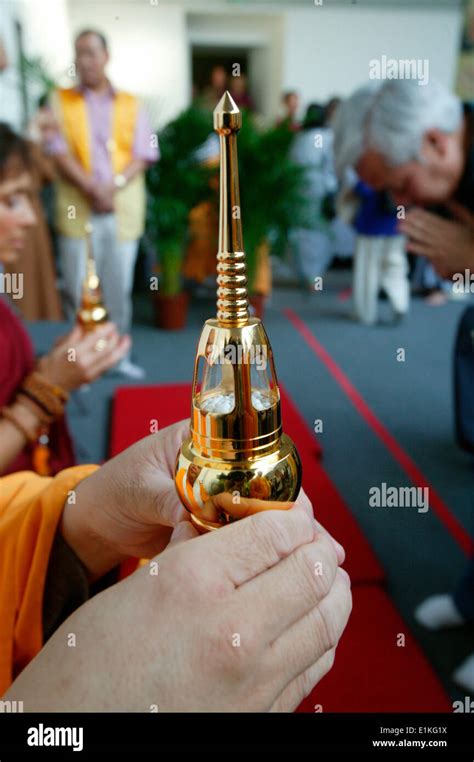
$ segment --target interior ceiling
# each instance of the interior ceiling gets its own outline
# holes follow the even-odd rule
[[[341,6],[341,7],[355,5],[362,7],[410,7],[417,8],[424,7],[428,9],[443,8],[460,8],[466,4],[466,0],[322,0],[322,7]],[[288,9],[297,6],[308,7],[309,0],[201,0],[159,0],[160,4],[169,4],[189,6],[231,6],[235,7],[242,6],[262,6],[267,5],[280,6],[284,6]],[[314,0],[315,6],[318,0]]]
[[[148,0],[158,5],[178,5],[198,11],[209,10],[221,7],[230,8],[268,6],[283,7],[287,10],[297,6],[307,8],[309,3],[316,4],[317,0]],[[385,7],[390,8],[399,7],[425,8],[427,9],[460,8],[466,5],[467,0],[322,0],[322,7],[346,7],[350,6],[369,7]],[[90,4],[114,4],[118,2],[127,3],[143,3],[143,0],[68,0],[71,5],[79,4],[83,5]]]
[[[296,7],[307,8],[310,0],[147,0],[158,5],[180,5],[189,10],[195,10],[196,12],[211,11],[216,8],[237,8],[279,7],[288,10]],[[322,0],[322,8],[330,8],[354,6],[361,8],[377,7],[382,8],[426,8],[426,10],[433,10],[445,8],[462,8],[465,4],[465,0]],[[70,5],[101,5],[123,3],[143,3],[143,0],[68,0]],[[23,0],[27,2],[33,2],[33,0]]]

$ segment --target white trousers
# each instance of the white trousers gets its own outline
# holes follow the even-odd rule
[[[367,324],[376,323],[377,315],[378,294],[380,286],[384,289],[394,311],[403,314],[408,311],[409,301],[408,261],[406,256],[403,236],[370,236],[358,235],[356,241],[353,281],[353,294],[355,314],[360,321]]]
[[[131,296],[134,272],[138,249],[138,240],[118,241],[116,234],[116,221],[115,214],[93,214],[90,219],[92,226],[92,247],[105,304],[110,318],[117,326],[120,333],[127,333],[130,328],[132,313]],[[73,320],[81,301],[82,283],[86,274],[86,244],[84,239],[59,236],[58,241],[59,260],[64,283],[64,305],[68,319]]]

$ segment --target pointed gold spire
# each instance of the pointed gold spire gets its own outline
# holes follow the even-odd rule
[[[206,320],[195,355],[190,431],[176,456],[175,481],[178,494],[198,532],[211,531],[268,507],[285,510],[291,507],[299,492],[301,484],[301,461],[292,440],[282,431],[279,391],[271,346],[261,320],[248,314],[245,254],[243,250],[236,140],[242,117],[230,94],[226,92],[214,112],[214,127],[220,139],[220,203],[218,265],[217,319]]]
[[[247,323],[249,317],[248,308],[246,266],[245,254],[243,244],[237,153],[237,133],[242,123],[242,114],[227,90],[214,110],[214,130],[219,134],[220,148],[220,199],[219,222],[219,244],[217,256],[218,287],[217,294],[217,319],[222,326],[241,326]]]

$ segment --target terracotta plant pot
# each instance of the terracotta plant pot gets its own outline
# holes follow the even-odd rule
[[[153,295],[155,318],[155,323],[158,328],[169,330],[178,330],[184,328],[187,318],[189,295],[187,291],[183,291],[175,295],[160,294],[159,292]]]

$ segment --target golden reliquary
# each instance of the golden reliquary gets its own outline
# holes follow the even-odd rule
[[[227,91],[214,111],[214,128],[220,139],[220,182],[219,247],[217,255],[217,318],[206,320],[196,351],[192,396],[190,435],[183,444],[176,461],[175,480],[179,497],[191,515],[191,520],[200,532],[212,530],[269,507],[269,501],[277,501],[284,510],[295,500],[300,489],[302,473],[300,458],[293,442],[282,430],[279,391],[270,342],[260,319],[249,316],[247,292],[246,259],[243,247],[237,155],[237,134],[242,122],[241,112]]]
[[[82,287],[81,303],[77,312],[77,322],[85,332],[93,331],[98,325],[105,322],[108,317],[107,311],[103,303],[102,293],[92,250],[91,236],[92,228],[88,222],[85,228],[86,252],[86,275],[83,282]]]

